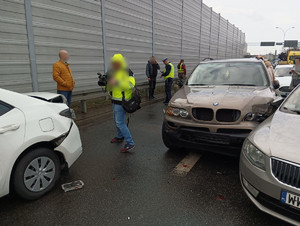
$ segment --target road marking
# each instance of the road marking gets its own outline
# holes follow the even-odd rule
[[[183,176],[187,175],[187,174],[193,167],[198,161],[201,157],[203,155],[196,153],[190,153],[173,169],[172,173],[178,175]]]

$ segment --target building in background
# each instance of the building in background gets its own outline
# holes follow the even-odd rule
[[[145,82],[144,65],[150,55],[154,55],[159,59],[168,56],[171,62],[177,62],[183,57],[189,73],[198,62],[207,57],[217,59],[243,57],[246,53],[247,47],[245,41],[245,34],[236,27],[199,0],[170,0],[166,1],[152,0],[60,0],[0,0],[0,87],[20,92],[28,92],[34,90],[55,92],[56,85],[52,78],[52,64],[58,60],[58,50],[63,49],[68,50],[71,56],[70,64],[76,83],[75,92],[93,90],[97,89],[97,72],[104,72],[111,56],[118,51],[128,58],[131,68],[135,74],[137,83]]]

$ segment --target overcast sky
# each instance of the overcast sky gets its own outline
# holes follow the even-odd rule
[[[286,40],[300,40],[300,0],[203,0],[204,3],[210,7],[213,7],[213,10],[221,14],[221,15],[243,31],[246,35],[246,41],[250,43],[265,41],[271,41],[282,42],[283,38],[283,32],[274,27],[281,27],[285,30],[293,26],[296,28],[287,32],[286,36]],[[249,46],[248,49],[252,54],[257,54],[259,53],[264,54],[267,52],[274,51],[274,48],[266,47],[268,48],[254,47]]]

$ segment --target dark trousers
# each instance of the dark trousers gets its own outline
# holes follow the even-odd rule
[[[57,94],[61,94],[61,95],[65,96],[65,97],[67,100],[67,104],[70,108],[72,97],[72,91],[67,91],[57,90]]]
[[[172,96],[171,91],[172,93],[172,88],[173,78],[167,78],[165,81],[165,88],[166,98],[165,102],[169,102]]]
[[[156,85],[156,78],[151,78],[149,82],[149,98],[154,97],[154,93]]]

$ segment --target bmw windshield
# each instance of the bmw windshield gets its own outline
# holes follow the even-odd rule
[[[243,86],[269,86],[269,81],[267,77],[266,71],[261,63],[237,62],[217,62],[211,63],[203,63],[199,64],[190,77],[188,81],[187,85],[191,86],[214,85],[220,85]]]

